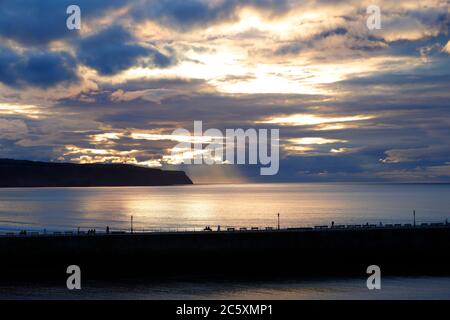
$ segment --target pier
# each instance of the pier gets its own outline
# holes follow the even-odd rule
[[[292,226],[281,228],[278,221],[277,229],[273,226],[257,227],[253,226],[249,227],[232,227],[228,226],[224,227],[218,226],[215,228],[209,225],[203,228],[153,228],[135,229],[131,226],[130,231],[122,230],[115,230],[108,227],[104,229],[88,228],[73,230],[47,231],[45,228],[41,231],[34,229],[20,229],[22,230],[0,232],[0,238],[9,237],[32,237],[45,236],[43,237],[55,236],[59,237],[64,236],[84,236],[88,235],[93,236],[139,234],[174,233],[218,232],[243,232],[247,231],[258,232],[295,231],[322,231],[327,230],[331,231],[336,230],[379,229],[385,230],[388,229],[418,229],[450,227],[450,223],[446,222],[436,222],[415,224],[407,223],[403,224],[399,223],[387,223],[371,224],[367,223],[363,224],[334,224],[334,222],[330,225],[320,225],[305,227],[298,227]]]
[[[197,232],[234,232],[253,231],[260,232],[283,231],[291,231],[346,230],[369,229],[401,229],[422,228],[420,229],[435,228],[450,227],[449,221],[441,222],[424,222],[419,224],[403,223],[387,223],[371,224],[367,223],[363,224],[334,224],[334,222],[330,225],[318,225],[310,227],[289,227],[281,228],[278,220],[277,228],[269,226],[263,227],[232,227],[228,226],[224,228],[218,225],[215,229],[209,225],[203,228],[162,228],[134,229],[132,225],[133,218],[131,218],[131,227],[129,231],[121,230],[110,230],[108,226],[102,230],[94,228],[83,228],[85,229],[58,231],[47,231],[45,228],[41,231],[34,229],[24,229],[13,231],[0,232],[0,237],[16,237],[59,236],[76,236],[95,235],[99,236],[106,235],[146,234],[162,233]]]
[[[65,232],[48,234],[35,233],[0,235],[0,250],[2,275],[7,277],[12,275],[63,276],[68,265],[77,264],[90,277],[113,277],[129,275],[151,277],[190,275],[214,275],[222,277],[249,276],[261,275],[268,276],[295,276],[345,274],[363,276],[368,265],[380,265],[382,272],[402,275],[413,274],[450,274],[450,225],[443,223],[432,223],[413,226],[408,224],[364,225],[343,225],[290,228],[255,229],[251,228],[215,231],[176,231],[88,233]]]

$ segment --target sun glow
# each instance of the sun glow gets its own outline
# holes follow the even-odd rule
[[[122,163],[131,164],[149,167],[162,167],[161,159],[150,159],[143,161],[138,161],[137,156],[140,152],[139,150],[130,150],[122,151],[111,149],[105,149],[83,148],[72,145],[65,146],[66,152],[58,159],[63,161],[67,159],[71,161],[84,164],[95,163]]]
[[[289,142],[300,145],[318,145],[336,143],[344,143],[349,142],[345,140],[333,139],[329,139],[318,137],[306,137],[304,138],[294,138],[289,140]]]
[[[282,117],[277,117],[270,119],[257,122],[259,123],[276,124],[288,126],[306,126],[323,124],[330,123],[350,122],[354,121],[358,121],[367,120],[375,117],[371,115],[362,115],[348,116],[332,117],[318,116],[310,114],[293,114],[293,115]]]
[[[38,106],[32,105],[14,104],[0,103],[0,114],[7,115],[21,115],[25,116],[29,118],[33,118],[37,119],[41,117],[42,113]]]

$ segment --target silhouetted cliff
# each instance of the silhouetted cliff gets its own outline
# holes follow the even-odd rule
[[[158,169],[147,168],[126,164],[83,164],[61,163],[53,163],[5,159],[0,159],[0,187],[68,187],[107,186],[147,186],[192,184],[192,180],[182,171],[166,171]]]

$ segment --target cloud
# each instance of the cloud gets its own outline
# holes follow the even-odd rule
[[[301,50],[306,46],[298,41],[295,41],[295,42],[283,45],[279,47],[275,50],[275,55],[281,55],[279,56],[290,55],[296,55],[301,52]]]
[[[165,165],[164,158],[176,142],[168,138],[172,130],[180,127],[192,129],[193,120],[202,120],[205,128],[279,128],[282,141],[280,172],[276,181],[335,181],[339,180],[388,181],[407,179],[450,181],[445,172],[449,161],[448,138],[450,134],[448,84],[450,80],[449,17],[447,8],[428,1],[424,4],[401,0],[391,3],[381,1],[383,30],[367,30],[365,6],[359,2],[249,0],[177,0],[95,1],[81,0],[82,31],[68,31],[65,25],[67,0],[16,1],[0,0],[0,113],[2,156],[45,160],[125,162],[144,164]],[[238,171],[249,176],[259,171],[243,165]]]
[[[112,8],[118,8],[126,4],[126,0],[99,0],[95,1],[87,0],[77,0],[75,3],[71,0],[60,0],[56,1],[50,0],[31,1],[27,0],[2,0],[0,3],[0,36],[14,40],[25,45],[31,45],[44,46],[52,41],[60,39],[76,39],[79,35],[78,31],[68,30],[66,26],[66,20],[68,16],[66,10],[69,5],[75,4],[80,6],[83,22],[87,22],[87,19],[100,17],[108,13],[108,10]]]
[[[442,50],[447,53],[450,54],[450,39],[445,46],[444,46]]]
[[[381,162],[386,163],[407,163],[423,164],[425,163],[429,165],[432,164],[441,164],[445,163],[448,158],[448,154],[450,153],[450,147],[445,145],[440,145],[436,144],[432,146],[406,149],[393,149],[385,151],[386,157],[380,160]]]
[[[292,114],[286,117],[276,117],[262,121],[262,123],[274,124],[296,126],[303,126],[323,124],[332,123],[337,123],[357,121],[372,119],[375,116],[369,115],[354,115],[339,117],[327,117],[317,116],[313,114]]]
[[[1,119],[0,117],[0,139],[17,140],[23,138],[28,132],[28,128],[24,121],[22,120],[15,120]]]
[[[339,27],[331,30],[327,30],[322,32],[314,38],[319,39],[326,38],[331,36],[340,35],[344,35],[348,33],[348,31],[347,29],[342,27]]]
[[[76,62],[74,58],[66,52],[31,51],[27,51],[23,53],[18,53],[8,48],[0,46],[0,82],[13,87],[20,87],[28,85],[36,87],[46,88],[52,86],[62,83],[69,83],[78,80],[76,72]]]
[[[289,6],[287,0],[220,0],[216,1],[200,0],[138,0],[131,2],[124,0],[78,0],[74,3],[70,0],[42,0],[38,1],[20,0],[1,0],[0,5],[0,36],[20,43],[24,45],[45,46],[54,40],[69,39],[74,40],[80,37],[80,32],[66,29],[66,22],[67,16],[66,9],[69,5],[76,4],[81,8],[82,22],[85,26],[108,16],[112,10],[119,11],[123,9],[118,18],[130,18],[137,21],[150,20],[157,21],[168,26],[178,29],[183,29],[206,25],[235,18],[235,12],[244,6],[277,12],[288,10]]]
[[[86,65],[96,70],[103,75],[112,75],[135,66],[145,65],[145,62],[140,60],[145,57],[151,60],[146,64],[163,68],[175,63],[175,58],[160,52],[157,49],[143,46],[137,43],[133,35],[121,26],[113,26],[82,39],[78,44],[77,55],[78,59]]]
[[[149,1],[143,1],[138,5],[133,7],[131,11],[132,16],[139,20],[156,20],[165,25],[176,29],[183,30],[190,29],[202,26],[206,26],[217,23],[236,19],[238,10],[244,7],[270,11],[274,13],[279,13],[288,11],[290,7],[289,1],[285,0],[219,0],[215,1],[203,0],[153,0]]]

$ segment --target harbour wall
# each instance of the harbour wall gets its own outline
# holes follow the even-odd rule
[[[94,278],[100,275],[129,275],[158,276],[199,275],[244,276],[258,275],[281,276],[286,275],[293,276],[347,274],[364,274],[368,265],[379,265],[384,272],[403,275],[410,274],[430,275],[435,274],[450,274],[450,226],[422,228],[378,228],[374,229],[340,230],[333,229],[321,230],[222,231],[141,233],[137,234],[55,235],[0,237],[0,251],[2,275],[6,276],[16,274],[54,274],[58,272],[65,276],[65,268],[69,265],[78,265]]]

